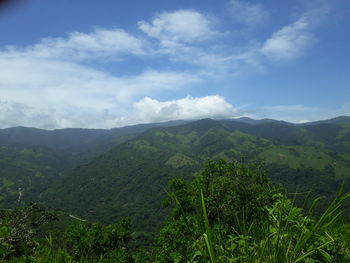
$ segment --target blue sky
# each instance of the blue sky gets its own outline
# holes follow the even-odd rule
[[[139,123],[156,122],[178,119],[221,118],[232,118],[244,116],[255,118],[272,118],[295,122],[313,121],[343,115],[350,115],[350,56],[348,50],[350,46],[350,2],[345,0],[271,1],[236,0],[219,1],[207,0],[147,1],[133,0],[125,1],[105,0],[101,1],[65,0],[19,0],[13,4],[0,7],[0,127],[29,126],[49,129],[70,127],[109,128]]]

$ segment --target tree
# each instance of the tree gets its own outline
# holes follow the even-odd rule
[[[176,206],[160,232],[160,236],[156,241],[155,249],[156,261],[163,262],[168,262],[176,260],[180,262],[185,262],[191,260],[194,240],[197,240],[205,230],[201,205],[201,190],[205,195],[207,215],[210,223],[213,227],[221,230],[225,229],[225,234],[239,233],[244,234],[251,223],[257,221],[269,212],[263,207],[272,205],[278,192],[278,188],[272,185],[261,166],[255,163],[240,163],[235,161],[227,162],[223,160],[216,161],[209,161],[200,175],[191,182],[186,182],[184,179],[176,178],[171,181],[169,196],[167,203],[171,200],[175,201]],[[215,237],[220,239],[220,234]]]
[[[19,256],[32,253],[39,244],[34,238],[36,229],[43,224],[57,219],[52,213],[51,213],[46,210],[46,208],[35,203],[33,203],[26,207],[21,207],[11,210],[0,210],[0,245],[2,248],[3,257]]]
[[[342,211],[341,206],[350,198],[350,194],[338,196],[318,218],[313,216],[313,208],[317,205],[319,198],[314,201],[309,211],[305,212],[301,209],[295,207],[293,201],[284,196],[279,187],[273,186],[260,164],[252,163],[226,162],[221,160],[216,162],[209,161],[199,177],[191,182],[187,182],[182,179],[174,179],[171,183],[170,199],[176,204],[171,215],[166,222],[154,246],[153,257],[149,262],[242,262],[275,262],[350,262],[350,252],[348,248],[350,228],[341,220]]]

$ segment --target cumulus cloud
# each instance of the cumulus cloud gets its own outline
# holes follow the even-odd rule
[[[230,13],[231,13],[234,20],[240,23],[252,26],[258,25],[264,23],[269,18],[269,14],[267,10],[260,4],[256,4],[250,3],[246,1],[240,0],[231,0],[229,3],[229,7]]]
[[[196,98],[188,97],[179,100],[161,101],[161,97],[172,95],[178,97],[184,96],[204,82],[217,84],[245,71],[262,70],[264,61],[262,56],[275,60],[289,60],[301,54],[303,49],[311,43],[312,38],[309,19],[302,18],[274,33],[271,38],[263,42],[256,40],[243,45],[237,44],[216,28],[215,18],[193,10],[180,10],[172,12],[158,13],[152,20],[138,22],[139,33],[130,33],[122,29],[97,29],[90,33],[72,32],[63,37],[47,37],[30,46],[9,46],[0,48],[0,127],[23,125],[44,128],[85,127],[90,128],[108,128],[141,122],[162,121],[178,119],[193,119],[209,117],[218,118],[237,116],[237,109],[219,95]],[[237,0],[231,0],[231,7],[235,9],[236,19],[248,26],[263,20],[265,10],[261,6]]]
[[[310,31],[311,27],[310,23],[306,17],[303,17],[298,20],[292,24],[286,26],[274,33],[271,38],[267,39],[261,49],[261,53],[268,58],[272,60],[290,60],[300,56],[311,44],[315,39]]]
[[[148,67],[141,68],[133,74],[124,75],[118,73],[118,67],[115,68],[113,74],[100,69],[93,64],[86,64],[85,60],[98,60],[102,61],[106,58],[118,59],[132,55],[137,58],[146,54],[149,47],[148,42],[132,35],[120,29],[98,29],[91,33],[73,32],[62,38],[43,38],[38,44],[24,47],[16,46],[1,48],[0,53],[0,85],[2,105],[1,112],[1,127],[21,125],[44,128],[83,127],[100,127],[108,128],[128,124],[133,124],[129,117],[133,102],[141,97],[158,95],[167,92],[177,92],[202,82],[202,75],[195,71],[178,71],[173,68],[159,70]],[[186,41],[205,38],[211,33],[208,22],[201,14],[192,11],[182,12],[160,16],[168,21],[165,25],[165,32],[182,35]],[[178,16],[183,17],[194,23],[192,30],[199,30],[193,37],[178,20]],[[152,53],[146,55],[152,56]]]
[[[195,11],[189,10],[180,10],[173,12],[165,12],[157,15],[150,23],[143,21],[138,22],[139,29],[149,36],[157,39],[162,41],[164,45],[168,45],[173,44],[177,42],[187,42],[191,43],[210,39],[217,34],[214,29],[214,25],[213,21],[210,17]]]
[[[229,118],[237,116],[238,112],[236,108],[225,100],[222,96],[215,95],[213,96],[199,97],[195,98],[190,96],[177,100],[161,101],[146,97],[134,103],[131,110],[127,112],[118,112],[118,108],[125,109],[126,105],[117,105],[113,108],[98,108],[92,110],[78,106],[64,104],[59,107],[55,105],[47,105],[43,104],[34,106],[23,103],[4,101],[0,101],[0,128],[12,127],[20,125],[48,129],[71,127],[100,128],[110,128],[117,127],[139,123],[160,122],[172,120],[192,120],[204,118]]]
[[[216,95],[210,96],[194,98],[190,96],[181,99],[162,102],[148,97],[144,98],[133,105],[133,118],[140,122],[151,122],[175,120],[182,119],[186,119],[215,118],[227,118],[236,116],[237,110],[234,106],[227,102],[224,97]]]
[[[0,56],[0,80],[1,100],[8,103],[2,105],[0,127],[23,125],[43,128],[86,127],[109,127],[120,126],[120,118],[128,114],[131,103],[137,98],[151,94],[156,95],[163,92],[172,92],[181,90],[186,87],[202,82],[197,75],[183,72],[169,71],[162,71],[147,69],[134,75],[122,76],[117,76],[85,66],[67,61],[49,60],[16,56],[4,58]]]

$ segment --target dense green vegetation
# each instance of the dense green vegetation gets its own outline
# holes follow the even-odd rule
[[[25,147],[40,146],[60,154],[67,155],[72,158],[83,159],[88,159],[108,150],[129,138],[131,138],[153,127],[169,127],[185,123],[182,121],[171,121],[173,122],[160,123],[142,124],[107,130],[101,129],[84,129],[74,128],[54,130],[51,131],[33,128],[20,127],[16,127],[4,129],[0,129],[0,145],[9,147],[16,146]]]
[[[177,262],[206,262],[213,257],[219,262],[224,262],[228,257],[233,262],[257,262],[252,259],[240,258],[237,253],[227,254],[227,247],[239,247],[248,251],[261,251],[253,257],[260,258],[260,262],[279,262],[276,250],[276,260],[263,249],[274,247],[266,237],[276,235],[268,229],[259,236],[253,231],[258,221],[264,223],[258,227],[279,230],[278,235],[291,237],[289,231],[298,227],[311,228],[304,222],[311,222],[315,224],[327,207],[343,202],[340,197],[332,204],[342,184],[345,192],[350,191],[350,117],[341,117],[331,120],[299,125],[271,120],[256,121],[249,119],[215,121],[210,119],[191,122],[174,122],[163,124],[140,125],[110,130],[69,129],[49,131],[28,128],[16,128],[0,130],[0,208],[11,208],[21,205],[27,207],[32,201],[39,202],[50,208],[51,217],[39,226],[21,222],[21,233],[26,233],[31,245],[22,253],[14,254],[5,236],[19,228],[9,219],[18,217],[9,215],[12,210],[2,213],[2,232],[5,249],[9,253],[6,259],[18,260],[22,254],[24,262],[43,261],[49,257],[58,262],[97,261],[113,262],[117,254],[126,260],[142,262]],[[236,216],[237,207],[245,207],[245,201],[240,199],[238,189],[245,193],[255,192],[244,185],[260,185],[258,196],[266,190],[266,194],[253,204],[255,215],[228,222],[227,218]],[[327,236],[339,241],[335,242],[342,252],[337,251],[337,257],[344,256],[347,252],[343,245],[346,240],[347,227],[339,219],[328,229]],[[124,228],[127,238],[123,242],[111,241],[120,237],[108,235],[111,229]],[[311,200],[319,196],[323,197],[311,211],[297,209],[305,206],[305,200]],[[229,178],[238,176],[236,171],[245,171],[249,176],[242,179],[242,184],[237,185]],[[239,160],[243,162],[265,163],[264,167],[234,163],[223,163],[230,160]],[[71,230],[79,236],[85,236],[83,244],[68,238]],[[292,238],[283,240],[292,246],[303,232],[293,232]],[[273,183],[281,184],[286,190],[281,191],[269,182],[261,169],[265,169]],[[286,218],[284,230],[277,228],[282,225],[276,215]],[[211,163],[212,168],[203,168],[209,158],[220,163]],[[206,180],[210,169],[214,172],[216,180]],[[73,250],[83,251],[84,258],[78,258]],[[263,209],[260,219],[254,219],[257,211]],[[104,250],[100,248],[114,242],[119,243]],[[173,204],[164,208],[163,199]],[[296,218],[280,214],[285,213],[297,214]],[[348,211],[350,201],[341,205]],[[332,258],[333,254],[328,251],[336,249],[332,247],[325,250]],[[67,227],[73,222],[79,222],[79,226]],[[13,213],[24,213],[19,206]],[[91,242],[104,239],[103,245]],[[261,179],[257,184],[247,178]],[[174,240],[165,248],[167,238]],[[239,227],[249,228],[237,233]],[[221,176],[226,170],[231,176]],[[141,247],[145,249],[136,253],[135,249]],[[234,198],[226,201],[226,194]],[[254,202],[254,195],[246,199]],[[172,190],[166,187],[172,181]],[[322,255],[318,254],[316,261],[305,262],[317,262]],[[315,230],[325,240],[324,234]],[[173,192],[170,199],[166,192]],[[345,237],[339,237],[340,232],[344,233]],[[132,221],[124,221],[125,216]],[[97,238],[97,233],[105,233]]]
[[[37,200],[39,194],[45,190],[51,181],[55,179],[64,171],[69,167],[66,159],[56,154],[52,151],[42,147],[16,147],[0,146],[0,169],[1,173],[0,180],[0,208],[10,208],[22,203],[27,203],[33,200]]]
[[[317,219],[313,218],[313,211],[318,202],[317,198],[308,209],[303,210],[294,206],[293,201],[282,194],[281,189],[271,184],[264,172],[258,164],[245,164],[234,162],[217,161],[208,163],[201,175],[188,184],[182,179],[173,180],[172,184],[173,192],[170,196],[177,205],[169,218],[160,232],[151,262],[349,262],[350,256],[348,247],[349,241],[349,226],[344,223],[339,208],[350,195],[338,196]]]
[[[114,224],[106,226],[77,221],[66,230],[66,239],[62,241],[49,234],[46,239],[35,238],[35,230],[42,224],[57,219],[50,213],[35,205],[2,212],[0,229],[0,254],[3,262],[196,262],[331,262],[349,262],[350,258],[349,244],[350,240],[350,226],[344,222],[342,206],[346,200],[350,198],[350,194],[339,194],[318,218],[312,214],[318,202],[318,198],[303,209],[295,207],[292,199],[287,198],[280,187],[273,185],[259,163],[243,163],[220,160],[208,162],[200,175],[188,182],[181,178],[174,178],[171,182],[166,203],[175,205],[151,247],[134,250],[129,249],[132,236],[129,219],[124,219]]]
[[[62,180],[44,194],[42,200],[50,207],[59,208],[92,221],[108,224],[127,216],[133,218],[134,228],[140,238],[145,240],[159,229],[168,212],[161,207],[161,201],[165,196],[165,187],[172,178],[180,177],[191,181],[208,159],[230,159],[263,160],[266,164],[273,181],[284,185],[289,192],[314,190],[315,194],[333,198],[337,190],[344,181],[348,190],[350,169],[348,139],[350,132],[348,124],[334,124],[322,123],[311,125],[299,126],[273,121],[268,121],[257,124],[250,124],[230,120],[220,121],[205,119],[179,126],[153,128],[133,139],[121,144],[90,162],[76,168]],[[331,140],[327,134],[332,132]]]
[[[88,162],[100,154],[105,152],[117,145],[137,136],[139,134],[152,127],[163,126],[172,126],[183,123],[182,121],[173,121],[175,122],[145,124],[130,126],[108,130],[88,129],[66,129],[49,131],[40,129],[33,128],[17,127],[5,129],[0,129],[0,208],[11,208],[18,204],[18,198],[21,196],[20,200],[22,204],[28,204],[32,201],[37,201],[41,194],[60,178],[63,174],[77,166]]]

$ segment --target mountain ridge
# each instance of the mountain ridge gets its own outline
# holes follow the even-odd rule
[[[244,158],[248,160],[259,160],[264,159],[268,165],[279,165],[274,174],[280,173],[281,169],[287,174],[302,173],[305,169],[309,169],[310,179],[304,179],[317,188],[317,173],[324,174],[330,185],[340,185],[339,181],[345,178],[350,169],[349,165],[350,155],[348,141],[344,141],[346,152],[340,149],[336,151],[332,148],[343,142],[341,139],[330,142],[321,136],[314,136],[318,129],[310,131],[303,127],[286,125],[282,123],[265,123],[255,126],[244,123],[204,119],[181,125],[170,127],[153,127],[138,136],[120,144],[86,164],[76,168],[60,182],[58,187],[47,192],[44,196],[47,205],[70,211],[78,215],[93,221],[100,220],[106,224],[124,216],[130,216],[136,220],[136,231],[147,228],[154,229],[165,215],[160,215],[161,207],[160,200],[164,199],[166,185],[172,177],[182,177],[188,180],[194,176],[208,159],[223,159],[228,160]],[[275,175],[276,182],[286,182],[294,186],[290,179]],[[350,134],[350,129],[342,127],[338,131],[338,125],[334,125],[337,132],[346,135]],[[283,139],[283,135],[291,138]],[[336,160],[337,166],[333,165]]]
[[[89,129],[84,131],[67,129],[52,134],[62,136],[67,141],[80,138],[74,132],[88,135],[76,143],[80,146],[71,153],[69,148],[62,152],[46,146],[32,146],[27,142],[31,137],[24,138],[25,145],[5,145],[2,129],[0,132],[0,147],[4,147],[0,164],[0,170],[8,170],[7,174],[2,174],[0,189],[5,196],[8,190],[12,198],[6,199],[15,203],[16,190],[26,181],[35,182],[30,188],[24,190],[31,193],[37,181],[39,190],[29,197],[25,193],[23,203],[36,198],[54,208],[59,208],[90,219],[108,223],[123,216],[133,216],[138,223],[144,220],[138,211],[148,207],[150,211],[145,213],[150,219],[143,224],[157,225],[157,211],[161,210],[161,204],[156,202],[164,198],[164,189],[171,178],[178,176],[189,179],[193,177],[208,159],[223,159],[228,160],[244,158],[248,160],[263,160],[269,165],[276,166],[290,176],[294,175],[287,169],[291,169],[297,174],[307,174],[300,171],[308,168],[314,182],[318,172],[322,172],[335,186],[340,180],[348,178],[347,174],[350,170],[350,126],[343,123],[349,118],[341,118],[341,123],[318,123],[311,125],[290,125],[279,121],[254,124],[233,120],[219,120],[205,119],[189,122],[184,121],[125,127],[117,130],[119,137],[103,137],[96,141],[94,135],[89,135]],[[28,158],[41,152],[51,157],[46,163],[39,158]],[[294,185],[289,179],[273,175],[277,182],[285,182]],[[17,171],[14,175],[9,189],[9,181],[13,171]],[[60,136],[54,145],[63,143]],[[43,180],[37,176],[37,170],[41,172]],[[90,147],[81,147],[87,141]],[[20,128],[18,136],[26,129]],[[150,208],[149,203],[158,203]],[[44,131],[40,130],[36,138]],[[63,136],[72,133],[69,138]],[[282,174],[276,169],[275,174]],[[47,165],[52,170],[46,170]],[[64,165],[69,166],[62,170]],[[139,225],[138,229],[145,227]],[[107,213],[110,208],[111,214]]]

